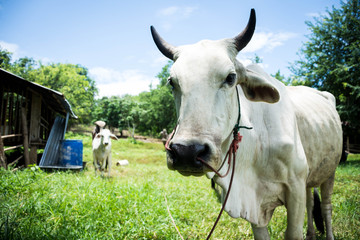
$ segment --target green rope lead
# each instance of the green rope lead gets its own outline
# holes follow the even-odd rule
[[[233,133],[234,137],[238,134],[239,130],[242,128],[249,130],[253,129],[253,127],[241,126],[240,127],[241,111],[240,100],[239,95],[238,88],[236,85],[236,89],[238,104],[238,117],[237,122],[234,127],[233,129]]]

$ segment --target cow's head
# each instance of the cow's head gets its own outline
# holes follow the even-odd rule
[[[254,8],[252,9],[247,27],[235,38],[215,41],[205,40],[192,45],[187,45],[176,47],[168,43],[160,37],[155,28],[151,26],[151,33],[158,48],[165,56],[174,61],[170,72],[169,83],[172,87],[178,116],[178,125],[169,145],[171,150],[167,152],[167,164],[169,169],[177,170],[182,174],[200,176],[210,171],[198,158],[202,159],[215,169],[219,168],[222,162],[222,157],[229,145],[232,136],[231,132],[238,118],[238,106],[236,88],[240,83],[246,97],[252,101],[263,101],[271,103],[278,101],[279,93],[271,84],[260,76],[244,67],[236,58],[237,53],[246,46],[254,33],[256,20]]]
[[[106,146],[111,145],[111,139],[118,140],[118,139],[115,135],[111,133],[109,129],[100,129],[100,132],[95,135],[95,139],[99,142],[100,145]]]

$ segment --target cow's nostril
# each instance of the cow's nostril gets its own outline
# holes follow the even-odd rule
[[[197,159],[200,158],[205,161],[207,161],[210,155],[210,150],[208,146],[207,145],[195,144],[189,145],[175,144],[171,144],[170,147],[171,151],[169,152],[172,159],[172,162],[175,168],[202,168],[203,166],[202,162]]]
[[[210,156],[210,149],[208,145],[204,145],[204,149],[198,153],[198,154],[197,158],[201,158],[203,160],[208,161]]]

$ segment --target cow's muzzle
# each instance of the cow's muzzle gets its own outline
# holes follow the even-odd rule
[[[208,161],[210,157],[211,153],[210,149],[208,145],[194,144],[190,145],[174,144],[170,144],[170,149],[166,152],[168,152],[168,161],[167,159],[168,168],[172,170],[178,170],[181,174],[186,175],[202,176],[205,173],[204,166],[202,162],[198,160],[200,158],[206,161]]]

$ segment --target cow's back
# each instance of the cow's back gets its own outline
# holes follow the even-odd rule
[[[297,124],[302,144],[304,148],[309,168],[309,173],[307,181],[307,187],[313,187],[319,185],[331,176],[335,170],[341,157],[342,145],[342,132],[340,119],[335,107],[335,99],[333,95],[327,92],[323,92],[307,87],[300,86],[296,87],[287,87],[288,93],[293,105],[296,116]]]

